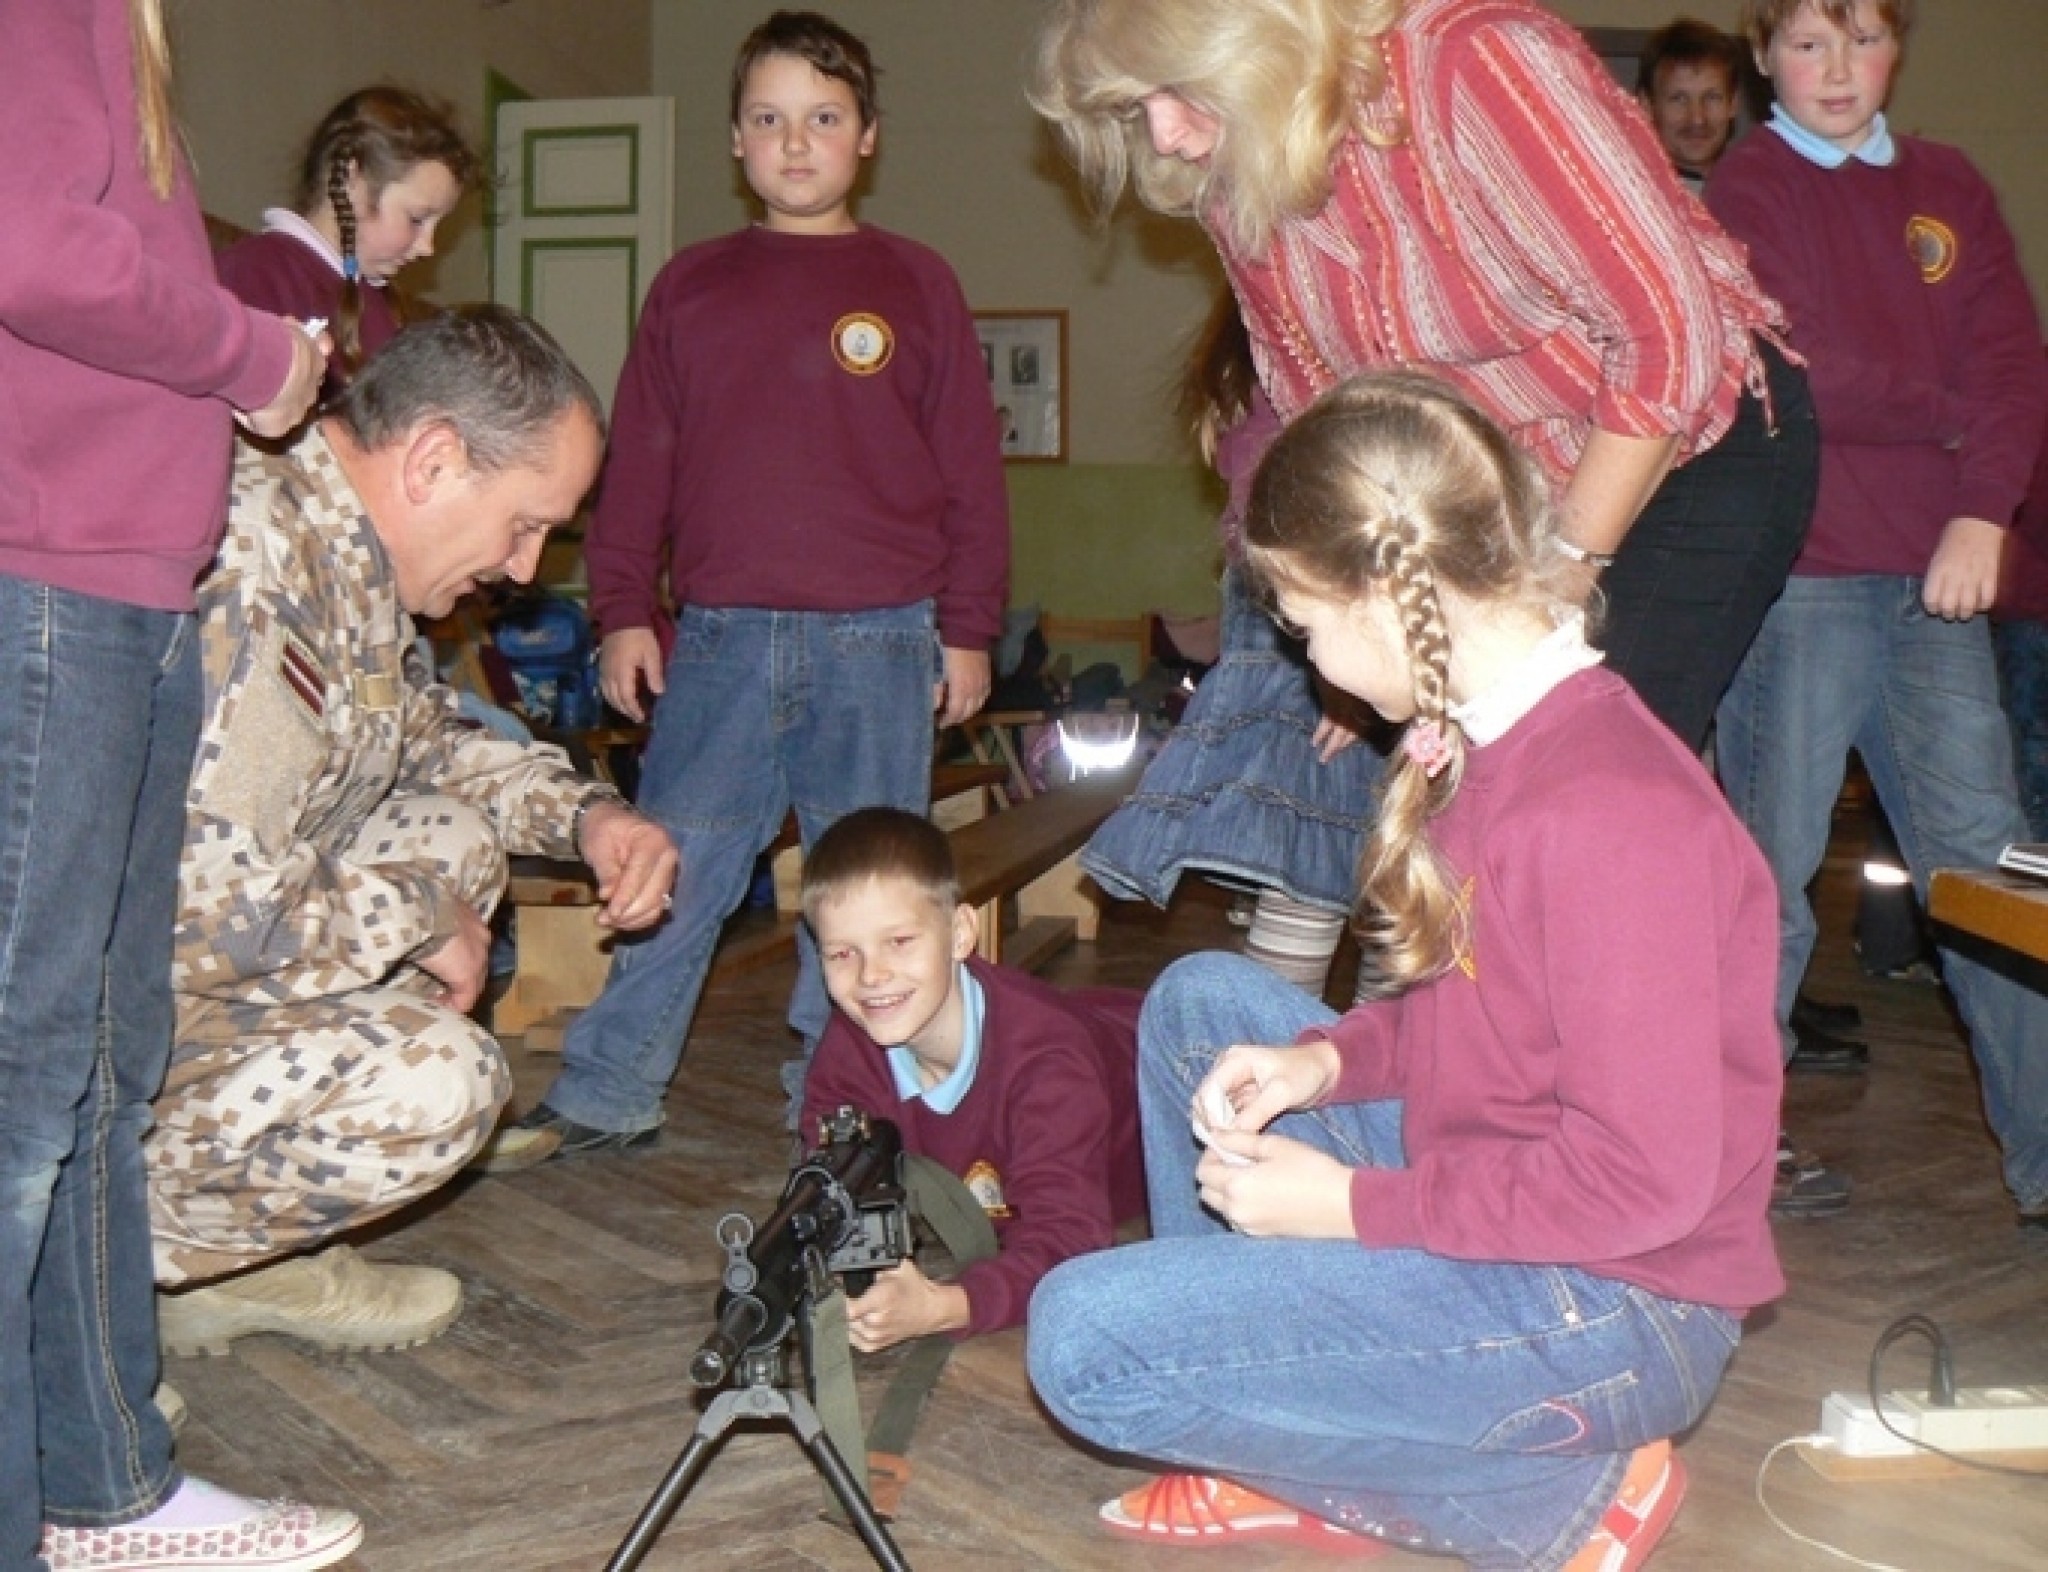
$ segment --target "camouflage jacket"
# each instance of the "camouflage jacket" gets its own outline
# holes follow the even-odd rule
[[[198,594],[207,711],[189,789],[173,977],[181,997],[282,1003],[348,992],[385,979],[402,961],[453,933],[451,902],[460,898],[421,866],[363,861],[350,845],[370,813],[394,793],[440,794],[468,802],[495,825],[508,853],[575,857],[574,816],[586,799],[609,790],[577,775],[559,748],[499,740],[458,715],[454,693],[434,680],[417,650],[414,624],[399,604],[392,564],[317,423],[281,456],[240,448],[221,556]]]

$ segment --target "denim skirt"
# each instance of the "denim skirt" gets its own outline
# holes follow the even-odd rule
[[[1342,911],[1352,906],[1364,836],[1377,808],[1377,785],[1386,761],[1369,737],[1324,763],[1312,743],[1322,709],[1301,644],[1285,636],[1252,601],[1233,569],[1224,575],[1221,656],[1191,698],[1182,720],[1146,770],[1131,798],[1108,819],[1081,853],[1082,866],[1112,896],[1167,905],[1183,871],[1201,874],[1227,885],[1255,889],[1274,887],[1298,901]]]

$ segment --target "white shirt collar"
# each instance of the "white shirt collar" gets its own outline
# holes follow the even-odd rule
[[[1836,169],[1853,159],[1875,167],[1887,167],[1896,161],[1897,147],[1882,111],[1872,121],[1870,134],[1855,151],[1847,151],[1795,121],[1778,105],[1773,106],[1767,127],[1779,136],[1797,153],[1823,169]]]
[[[1532,649],[1528,656],[1479,695],[1448,707],[1449,717],[1459,725],[1470,745],[1483,747],[1501,738],[1557,685],[1578,672],[1600,663],[1605,657],[1585,641],[1583,612],[1573,610],[1562,617],[1557,628]]]
[[[896,1089],[903,1101],[922,1100],[934,1113],[945,1115],[953,1113],[973,1085],[978,1066],[979,1051],[983,1034],[986,1004],[982,987],[964,963],[958,963],[957,979],[963,1002],[962,1041],[958,1063],[944,1080],[929,1089],[923,1086],[918,1062],[912,1050],[902,1045],[886,1051]]]
[[[269,208],[263,214],[265,231],[285,234],[305,245],[325,261],[337,277],[345,277],[343,257],[337,248],[309,221],[293,210],[282,208]],[[384,287],[382,281],[364,277],[360,281],[380,288]]]

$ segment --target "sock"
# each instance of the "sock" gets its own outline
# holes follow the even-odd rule
[[[1345,914],[1299,902],[1272,888],[1260,891],[1243,952],[1276,975],[1319,997],[1326,984],[1330,962],[1343,934]]]
[[[228,1524],[259,1514],[262,1510],[261,1504],[188,1476],[171,1496],[151,1514],[119,1526],[125,1529],[200,1529]]]

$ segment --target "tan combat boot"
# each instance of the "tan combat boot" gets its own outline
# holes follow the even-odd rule
[[[255,1333],[278,1333],[327,1349],[369,1352],[401,1349],[427,1342],[453,1322],[462,1307],[462,1286],[453,1274],[438,1268],[370,1263],[344,1243],[310,1255],[289,1258],[236,1277],[158,1296],[159,1339],[164,1352],[175,1355],[227,1354],[234,1338]]]

